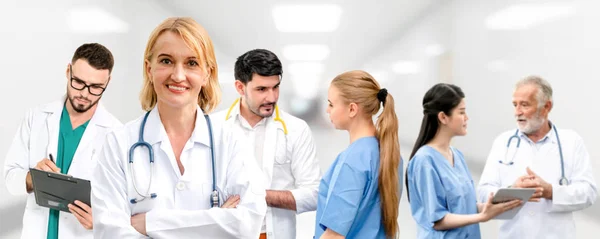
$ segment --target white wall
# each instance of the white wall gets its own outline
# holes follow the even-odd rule
[[[410,28],[398,36],[398,40],[384,52],[375,56],[365,64],[365,68],[380,73],[385,81],[384,85],[394,94],[400,122],[400,137],[402,145],[411,147],[417,137],[422,117],[421,101],[425,91],[438,82],[448,82],[460,86],[466,94],[467,110],[469,116],[468,135],[455,140],[454,145],[465,153],[472,172],[477,181],[494,138],[501,132],[515,127],[511,100],[514,83],[527,75],[536,74],[548,80],[554,88],[554,108],[549,117],[558,127],[574,129],[583,137],[591,157],[597,183],[600,178],[600,141],[596,124],[600,111],[594,104],[598,86],[597,80],[600,76],[597,66],[600,53],[600,30],[598,26],[600,1],[477,1],[463,0],[441,4],[432,9]],[[486,28],[486,18],[498,11],[517,3],[540,3],[550,4],[563,3],[571,7],[574,13],[524,30],[492,30]],[[589,238],[600,231],[600,204],[576,214],[578,233],[578,238]],[[414,61],[419,64],[419,71],[408,74],[395,74],[392,70],[393,62],[400,61]],[[495,222],[482,224],[484,238],[494,238],[497,233]],[[439,43],[445,51],[440,55],[428,55],[427,47]],[[528,15],[537,15],[541,10],[533,10]],[[405,156],[411,152],[402,152]]]

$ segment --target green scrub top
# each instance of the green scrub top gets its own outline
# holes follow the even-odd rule
[[[65,105],[61,115],[59,132],[58,147],[56,161],[57,167],[61,169],[61,173],[67,174],[78,146],[88,124],[89,120],[75,129],[73,129],[68,111]],[[54,209],[50,209],[49,215],[47,235],[47,239],[58,239],[59,211]]]

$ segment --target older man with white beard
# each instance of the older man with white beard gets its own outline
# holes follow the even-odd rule
[[[478,192],[480,202],[485,202],[490,194],[501,188],[535,188],[536,192],[513,219],[500,222],[499,238],[576,238],[573,212],[587,208],[595,202],[597,195],[597,190],[588,152],[581,137],[572,130],[559,128],[547,119],[553,106],[551,85],[538,76],[530,76],[518,81],[513,96],[513,102],[518,129],[502,133],[494,141],[479,183]]]

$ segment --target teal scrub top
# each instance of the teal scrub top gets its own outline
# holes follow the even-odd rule
[[[61,169],[61,173],[67,174],[78,146],[88,124],[89,120],[75,129],[72,127],[69,114],[65,105],[61,115],[59,132],[58,147],[56,161],[57,167]],[[58,239],[59,211],[54,209],[50,209],[49,215],[47,235],[47,239]]]

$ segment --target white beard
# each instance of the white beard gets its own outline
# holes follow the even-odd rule
[[[538,110],[534,116],[529,119],[525,118],[526,122],[526,124],[525,125],[521,127],[519,123],[517,123],[519,130],[525,134],[529,134],[534,132],[540,129],[545,122],[546,121],[544,118],[540,117],[540,111]],[[516,118],[519,119],[519,117]]]

